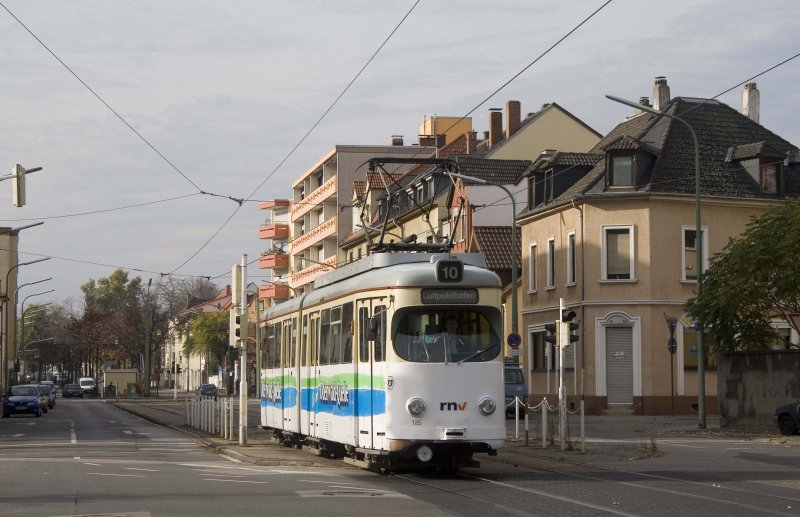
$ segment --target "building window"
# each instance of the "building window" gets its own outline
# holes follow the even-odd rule
[[[620,187],[622,186],[629,187],[634,185],[633,164],[633,157],[629,154],[622,154],[620,155],[610,155],[609,159],[608,178],[608,184],[612,187]]]
[[[547,288],[553,288],[555,285],[555,241],[552,237],[548,239],[547,258]]]
[[[603,249],[602,260],[602,280],[630,280],[634,278],[634,250],[633,227],[629,226],[621,227],[616,226],[614,227],[604,227],[602,238]]]
[[[530,209],[534,208],[535,204],[535,178],[532,174],[528,179],[528,208]]]
[[[780,164],[776,163],[769,163],[760,165],[760,181],[762,193],[767,194],[778,194],[779,190],[778,188],[779,182],[779,170]]]
[[[529,283],[528,292],[536,292],[537,288],[537,278],[536,274],[537,260],[536,251],[537,253],[537,246],[535,242],[529,245]]]
[[[696,230],[696,226],[682,226],[683,250],[682,256],[683,262],[683,273],[682,280],[687,281],[697,281],[696,266],[696,241],[695,243]],[[709,254],[708,251],[708,228],[703,226],[701,230],[702,242],[703,264],[703,271],[707,271]]]
[[[553,169],[549,169],[551,170],[545,171],[544,178],[544,202],[551,202],[554,198],[554,173]]]
[[[575,238],[575,231],[570,231],[567,236],[567,276],[566,285],[574,285],[576,282],[576,261]]]
[[[553,369],[552,352],[552,345],[544,341],[547,332],[532,332],[530,335],[532,355],[531,369],[535,371],[545,371]]]
[[[416,200],[418,204],[422,204],[425,198],[424,185],[424,184],[417,188],[417,196]]]

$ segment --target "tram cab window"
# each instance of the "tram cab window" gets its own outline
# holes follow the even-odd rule
[[[474,362],[489,361],[497,357],[501,351],[499,332],[502,324],[500,312],[495,309],[475,310],[443,310],[424,308],[416,308],[399,311],[395,317],[396,325],[393,342],[395,351],[405,361],[428,363],[455,362],[463,361]]]

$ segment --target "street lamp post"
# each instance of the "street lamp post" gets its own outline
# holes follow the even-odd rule
[[[21,336],[20,343],[24,338],[24,326],[25,322],[24,318],[25,310],[24,306],[27,299],[36,296],[38,296],[54,292],[56,290],[52,289],[47,291],[36,293],[31,294],[25,297],[22,302],[21,311],[22,317]]]
[[[23,265],[28,265],[51,259],[49,256],[34,260],[15,264],[8,269],[4,284],[1,286],[5,290],[2,296],[2,314],[3,322],[2,343],[0,353],[0,379],[2,382],[3,393],[8,389],[9,372],[7,367],[9,355],[9,334],[13,335],[14,339],[13,343],[16,350],[16,299],[15,301],[13,314],[9,314],[8,308],[9,300],[9,283],[11,272]],[[43,222],[31,224],[7,230],[0,231],[0,235],[5,234],[18,235],[19,231],[25,229],[43,224]]]
[[[490,185],[500,188],[507,194],[511,201],[512,210],[511,227],[511,237],[512,261],[511,282],[512,292],[511,309],[512,313],[511,324],[511,331],[514,335],[518,333],[518,318],[517,295],[517,288],[518,248],[516,222],[516,206],[515,199],[509,189],[500,184],[479,178],[452,172],[445,173],[452,177],[457,177],[483,184]]]
[[[697,295],[699,299],[702,290],[703,256],[702,244],[700,170],[700,161],[699,144],[697,136],[691,125],[680,117],[657,110],[645,105],[610,95],[606,95],[607,99],[644,111],[676,120],[682,123],[689,131],[693,139],[694,151],[695,185],[695,215],[696,231],[695,238],[696,260]],[[705,388],[705,355],[703,339],[703,321],[702,314],[697,318],[697,343],[698,365],[698,425],[700,429],[706,429]]]

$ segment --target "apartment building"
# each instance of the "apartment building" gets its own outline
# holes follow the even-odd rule
[[[684,304],[695,292],[697,282],[695,234],[695,155],[690,130],[672,118],[638,110],[611,131],[586,154],[550,152],[538,158],[529,172],[527,204],[516,220],[521,227],[523,257],[521,303],[525,373],[529,376],[530,400],[557,400],[559,377],[558,351],[545,340],[545,325],[559,318],[559,300],[577,313],[579,341],[567,349],[564,361],[568,406],[575,407],[583,399],[590,414],[614,409],[642,414],[691,414],[699,409],[699,360],[705,365],[705,406],[710,414],[718,411],[713,353],[698,358],[695,323],[682,312]],[[695,130],[700,144],[701,240],[703,262],[743,232],[750,220],[768,208],[800,194],[800,170],[797,147],[759,124],[756,84],[745,86],[743,114],[716,100],[683,97],[671,98],[665,77],[656,78],[653,108],[681,118]],[[677,318],[676,347],[673,355],[667,345],[670,335],[665,316]],[[789,334],[788,325],[778,324],[776,330]]]
[[[288,284],[295,295],[307,292],[316,277],[346,261],[346,256],[341,246],[342,240],[351,232],[353,217],[352,212],[353,184],[356,179],[364,177],[367,160],[377,156],[410,158],[429,155],[434,149],[422,146],[403,146],[402,137],[393,137],[393,146],[381,146],[336,145],[298,178],[292,185],[292,202],[289,211],[289,231],[291,239],[288,245],[289,263],[291,277]],[[409,165],[394,165],[389,168],[389,173],[399,173],[409,170]]]

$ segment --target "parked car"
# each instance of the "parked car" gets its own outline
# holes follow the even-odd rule
[[[71,397],[75,397],[84,398],[84,392],[79,384],[66,384],[62,389],[62,396],[65,398]]]
[[[39,390],[44,392],[47,397],[47,405],[48,409],[54,408],[55,404],[55,390],[54,386],[49,385],[42,383],[38,385]]]
[[[56,396],[57,394],[57,389],[55,384],[53,381],[45,380],[46,381],[41,381],[40,384],[43,385],[50,386],[52,389],[53,395]]]
[[[797,434],[800,427],[800,403],[794,402],[788,404],[782,405],[776,408],[773,414],[773,420],[777,425],[782,435],[790,435]]]
[[[20,385],[9,388],[3,403],[3,418],[7,418],[15,414],[34,414],[37,418],[41,416],[43,412],[40,392],[36,385]]]
[[[201,384],[197,389],[196,393],[198,397],[203,398],[212,398],[216,399],[218,395],[218,390],[215,384]]]
[[[527,404],[527,394],[528,392],[522,368],[516,364],[504,364],[504,371],[505,398],[506,410],[506,414],[513,417],[516,413],[514,402],[517,397],[523,404]],[[520,406],[520,416],[524,416],[525,406]]]
[[[97,388],[96,383],[94,378],[88,377],[79,378],[79,384],[84,392],[85,395],[97,394]]]

